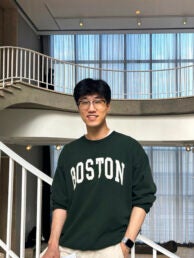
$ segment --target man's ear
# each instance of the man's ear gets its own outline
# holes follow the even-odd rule
[[[108,112],[108,114],[111,110],[111,106],[110,103],[107,104]]]

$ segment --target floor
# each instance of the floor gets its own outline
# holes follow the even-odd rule
[[[192,248],[179,247],[176,253],[176,255],[177,255],[181,258],[194,258],[194,247]]]
[[[174,254],[181,258],[194,258],[194,248],[188,248],[182,247],[178,247],[178,249],[176,253]],[[135,258],[151,258],[154,256],[150,255],[144,255],[136,254]],[[162,255],[158,255],[157,258],[167,258],[167,256]]]

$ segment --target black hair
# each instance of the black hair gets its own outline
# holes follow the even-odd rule
[[[101,97],[105,99],[107,104],[109,104],[111,100],[111,90],[109,85],[104,81],[100,79],[95,80],[90,78],[86,78],[77,83],[74,89],[74,91],[73,95],[76,103],[78,104],[79,99],[87,95],[97,94]]]

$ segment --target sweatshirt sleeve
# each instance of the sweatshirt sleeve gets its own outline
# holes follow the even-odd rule
[[[66,183],[65,174],[64,162],[64,158],[65,154],[64,155],[63,149],[58,160],[57,169],[56,169],[52,185],[51,190],[51,200],[52,210],[56,209],[58,208],[67,210],[68,203],[68,199]]]
[[[154,183],[148,158],[143,148],[139,145],[134,155],[133,160],[133,170],[132,181],[133,179],[132,188],[132,206],[140,207],[144,209],[146,213],[148,213],[156,198],[155,194],[156,192],[156,187],[155,183]]]

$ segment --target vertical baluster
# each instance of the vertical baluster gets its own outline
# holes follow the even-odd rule
[[[46,70],[45,74],[46,78],[46,87],[48,90],[48,56],[46,59]]]
[[[53,66],[54,70],[54,76],[53,79],[54,89],[55,91],[57,87],[58,86],[54,84],[56,84],[55,73],[56,75],[57,62],[58,61],[54,60],[54,68]],[[65,85],[65,80],[64,83]],[[55,86],[56,86],[56,87],[55,88]]]
[[[15,78],[18,78],[18,47],[16,50],[16,59],[15,64],[16,62],[15,71]]]
[[[28,63],[28,82],[30,85],[31,81],[31,53],[32,55],[31,50],[28,55],[29,58]]]
[[[53,62],[51,58],[50,61],[50,82],[51,86],[54,84],[53,81]],[[53,87],[51,87],[51,88],[52,88]]]
[[[6,76],[7,75],[6,77],[8,80],[9,76],[9,71],[10,59],[9,61],[10,57],[10,50],[8,47],[7,52],[7,72]]]
[[[34,257],[39,258],[40,254],[41,246],[41,222],[42,206],[42,181],[39,177],[37,183],[37,210],[36,227],[36,256]]]
[[[44,56],[42,56],[42,74],[41,78],[43,78],[41,80],[43,81],[41,82],[45,84],[44,77]]]
[[[131,249],[131,258],[135,258],[135,243],[134,245]]]
[[[5,87],[5,51],[7,50],[3,49],[3,58],[2,71],[3,75],[2,73],[3,83],[3,87]]]
[[[40,85],[40,77],[39,79],[40,73],[40,57],[39,53],[37,57],[38,59],[37,63],[38,61],[37,66],[37,74],[38,88]]]
[[[157,250],[153,249],[153,258],[157,258]]]
[[[7,224],[6,241],[7,247],[6,258],[9,258],[9,251],[11,250],[11,246],[12,230],[12,218],[13,200],[13,191],[14,173],[14,162],[12,158],[9,158],[9,177],[8,194],[8,199],[7,216]]]
[[[22,178],[21,195],[21,218],[20,235],[20,258],[24,258],[25,256],[25,232],[26,214],[26,195],[27,177],[27,172],[25,168],[23,166],[22,169]]]
[[[19,63],[20,67],[20,81],[22,81],[22,74],[23,68],[22,70],[23,66],[23,51],[21,48],[20,53],[20,65]]]
[[[35,63],[35,52],[33,52],[33,77],[32,78],[34,82],[35,80],[35,66],[36,68]]]
[[[26,59],[26,49],[24,52],[24,77],[26,80],[26,68],[27,64]]]
[[[11,69],[11,84],[13,84],[13,71],[14,57],[14,50],[12,47],[11,52],[11,65],[10,63]]]

